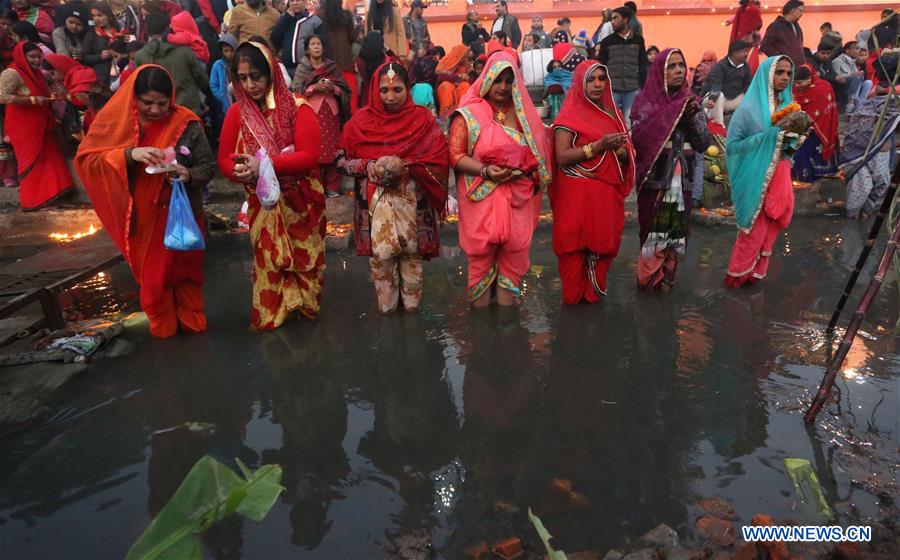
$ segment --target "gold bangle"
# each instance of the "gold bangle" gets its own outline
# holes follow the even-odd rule
[[[582,146],[582,150],[586,160],[589,160],[593,158],[593,152],[590,144],[586,144]]]

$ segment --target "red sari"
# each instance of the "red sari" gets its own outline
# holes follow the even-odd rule
[[[203,280],[203,251],[169,251],[163,244],[171,189],[163,174],[147,174],[141,164],[129,166],[125,154],[125,149],[137,147],[167,148],[176,145],[190,122],[200,122],[190,110],[175,104],[174,95],[170,101],[172,112],[168,119],[141,125],[138,120],[135,101],[134,86],[138,74],[148,68],[162,68],[154,65],[144,65],[121,87],[98,114],[89,134],[83,140],[75,159],[75,167],[105,229],[125,257],[140,288],[141,307],[147,315],[152,336],[166,338],[176,335],[180,327],[186,331],[201,332],[207,329],[202,288]],[[195,209],[197,221],[201,226],[205,222]]]
[[[233,153],[254,154],[263,147],[271,157],[281,190],[281,198],[272,209],[263,208],[252,184],[244,184],[249,204],[250,236],[254,251],[253,293],[251,319],[252,326],[258,330],[270,330],[279,327],[294,310],[311,320],[319,313],[325,264],[325,250],[324,241],[326,226],[324,190],[319,178],[320,133],[316,114],[308,103],[291,93],[270,51],[263,45],[250,43],[264,54],[269,64],[272,83],[262,111],[238,82],[233,83],[236,100],[226,115],[220,139],[218,162],[221,171],[231,181],[240,182],[234,175]]]
[[[803,111],[807,113],[813,122],[813,129],[821,144],[821,152],[822,160],[829,161],[834,155],[838,139],[838,127],[839,123],[838,112],[834,90],[829,82],[820,78],[815,70],[808,65],[806,65],[811,75],[811,82],[808,87],[801,89],[795,85],[793,91],[793,97],[800,105]]]
[[[6,108],[4,130],[12,145],[18,165],[20,205],[23,210],[34,210],[48,204],[74,185],[54,131],[54,118],[51,105],[24,105],[8,104]],[[51,97],[50,90],[41,73],[33,70],[28,64],[24,51],[24,41],[15,46],[13,53],[13,62],[9,67],[20,75],[31,96]]]
[[[582,301],[594,302],[606,293],[608,269],[619,250],[624,223],[624,199],[632,191],[635,181],[634,151],[629,138],[627,146],[627,161],[621,162],[614,152],[606,151],[597,154],[590,160],[566,166],[558,165],[550,193],[554,217],[553,224],[553,247],[559,261],[559,269],[562,282],[563,304],[576,304]],[[602,102],[599,106],[587,98],[585,91],[586,78],[597,68],[607,69],[594,60],[581,62],[575,69],[572,85],[553,126],[553,131],[562,130],[574,133],[573,146],[581,147],[611,133],[627,132],[627,128],[615,103],[608,81]]]

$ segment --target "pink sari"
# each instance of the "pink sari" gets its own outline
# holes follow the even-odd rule
[[[727,287],[736,288],[748,283],[752,284],[766,277],[773,246],[780,231],[788,227],[793,214],[794,204],[794,195],[790,172],[790,160],[782,160],[777,163],[762,206],[755,222],[749,232],[740,231],[732,252],[725,281]]]
[[[493,283],[521,297],[521,278],[530,269],[530,246],[541,208],[541,188],[551,184],[549,137],[529,97],[513,57],[508,53],[501,51],[491,56],[482,74],[462,99],[457,114],[464,119],[468,134],[468,155],[481,162],[486,154],[504,144],[527,146],[538,162],[538,170],[515,180],[499,184],[457,172],[457,193],[459,204],[459,243],[468,258],[468,297],[473,302],[483,295]],[[495,122],[491,105],[484,98],[497,76],[507,68],[512,68],[516,78],[513,100],[521,130],[512,129]]]

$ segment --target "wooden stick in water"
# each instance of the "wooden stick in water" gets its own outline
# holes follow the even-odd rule
[[[890,267],[895,253],[900,242],[900,222],[894,226],[890,240],[884,250],[879,266],[848,325],[837,351],[824,376],[816,395],[803,419],[808,423],[812,423],[828,398],[835,381],[837,373],[842,365],[855,338],[861,324],[870,306],[879,292],[883,279]]]
[[[898,189],[898,182],[900,182],[900,162],[898,162],[891,178],[890,184],[879,209],[874,219],[869,235],[855,266],[848,280],[841,297],[826,329],[826,335],[832,335],[837,322],[861,272],[865,265],[879,234],[884,220],[888,213]]]

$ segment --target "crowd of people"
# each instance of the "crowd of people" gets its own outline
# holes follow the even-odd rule
[[[897,67],[898,14],[888,9],[879,24],[847,41],[827,23],[815,53],[804,50],[801,0],[788,0],[778,18],[763,31],[758,0],[740,0],[725,58],[708,51],[692,66],[680,49],[647,46],[634,2],[604,12],[595,32],[575,31],[565,16],[548,33],[537,15],[524,33],[505,0],[498,1],[488,30],[472,10],[461,28],[460,43],[447,50],[431,41],[422,0],[412,0],[406,13],[390,0],[371,0],[363,18],[343,8],[340,0],[324,0],[312,11],[307,1],[207,0],[80,1],[12,0],[12,9],[0,10],[0,48],[6,68],[0,75],[0,103],[4,108],[0,169],[5,186],[18,186],[23,210],[64,202],[75,182],[65,159],[74,156],[74,168],[107,232],[123,253],[141,289],[140,299],[154,337],[205,330],[202,251],[170,251],[163,241],[173,183],[185,184],[198,227],[203,228],[204,192],[216,171],[246,190],[253,264],[252,326],[262,331],[279,327],[292,313],[314,320],[320,310],[325,261],[325,198],[339,195],[342,176],[353,178],[355,252],[368,257],[379,311],[418,310],[423,292],[423,262],[439,254],[441,225],[449,207],[459,211],[459,243],[468,260],[468,297],[474,307],[514,305],[530,266],[530,247],[546,190],[553,210],[553,248],[558,258],[564,304],[597,301],[607,293],[607,273],[621,246],[625,198],[636,189],[639,221],[638,288],[648,291],[671,289],[688,242],[691,211],[702,195],[711,146],[722,152],[739,231],[724,281],[732,289],[764,278],[777,234],[791,223],[794,185],[844,171],[848,182],[847,215],[866,219],[887,187],[894,133],[900,114],[891,104],[880,138],[872,145],[867,137],[886,102]],[[537,50],[553,57],[548,67],[523,71]],[[838,113],[847,112],[853,122],[844,138],[839,138]],[[273,202],[257,192],[277,184],[281,194]],[[165,174],[145,173],[147,166],[164,166]],[[531,99],[542,97],[547,115]]]

